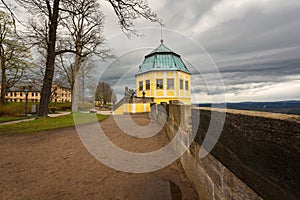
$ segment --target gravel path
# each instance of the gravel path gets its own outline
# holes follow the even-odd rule
[[[81,142],[74,128],[68,128],[59,130],[31,135],[5,136],[0,136],[0,199],[105,199],[144,199],[182,199],[197,199],[196,195],[181,166],[178,161],[160,170],[153,172],[140,174],[126,173],[109,168],[91,156]],[[161,147],[168,143],[166,135],[162,132],[153,137],[145,139],[137,139],[123,133],[116,125],[112,116],[101,122],[101,126],[110,130],[107,136],[117,145],[124,149],[136,152],[143,152],[152,151]],[[133,115],[134,121],[142,125],[147,125],[150,121],[148,117],[144,115]]]

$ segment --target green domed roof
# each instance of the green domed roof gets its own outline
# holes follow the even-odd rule
[[[166,53],[172,53],[172,50],[171,50],[163,44],[162,40],[161,43],[156,49],[155,49],[150,53],[146,56],[153,54],[154,53],[163,53],[161,52]]]
[[[161,44],[155,49],[150,53],[146,55],[144,61],[140,67],[137,73],[137,75],[151,71],[182,71],[188,73],[189,73],[189,71],[182,60],[180,56],[171,50],[163,44],[163,41],[161,41]]]

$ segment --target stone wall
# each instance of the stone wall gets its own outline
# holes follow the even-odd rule
[[[247,115],[226,113],[226,118],[223,130],[219,139],[212,151],[205,158],[199,159],[199,151],[211,120],[211,111],[180,105],[155,105],[152,109],[151,116],[159,122],[164,123],[163,116],[168,116],[164,128],[171,141],[180,128],[182,136],[180,141],[175,144],[174,148],[178,153],[183,149],[188,150],[179,158],[187,174],[193,184],[201,200],[228,199],[299,199],[299,184],[300,176],[299,155],[299,147],[300,125],[299,123]],[[213,123],[219,124],[218,116]],[[224,113],[214,111],[217,116]],[[196,137],[192,141],[191,137]],[[200,120],[200,124],[196,123]]]

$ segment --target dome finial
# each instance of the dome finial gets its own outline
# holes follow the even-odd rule
[[[160,30],[161,28],[161,40],[160,41],[162,45],[163,43],[163,30],[162,29],[163,25],[162,24]]]

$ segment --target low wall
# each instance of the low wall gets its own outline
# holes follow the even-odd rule
[[[113,111],[113,115],[120,115],[130,113],[141,113],[150,112],[150,103],[124,103],[115,110]]]
[[[185,148],[188,150],[181,156],[180,160],[185,170],[187,175],[193,184],[197,192],[200,199],[276,199],[299,199],[299,182],[300,178],[299,153],[300,123],[283,120],[273,119],[262,117],[239,114],[226,113],[226,118],[223,130],[215,146],[209,154],[204,158],[200,159],[198,154],[201,146],[206,135],[210,122],[217,124],[221,122],[218,117],[225,113],[215,111],[205,110],[189,106],[175,105],[165,105],[163,108],[157,105],[151,109],[152,118],[161,121],[160,117],[167,114],[167,122],[164,128],[170,140],[173,139],[179,128],[188,136],[195,136],[194,141],[189,141],[189,137],[182,137],[182,141],[176,143],[174,148],[177,152]],[[216,115],[215,119],[211,119],[212,112]],[[187,148],[189,142],[192,144]]]

